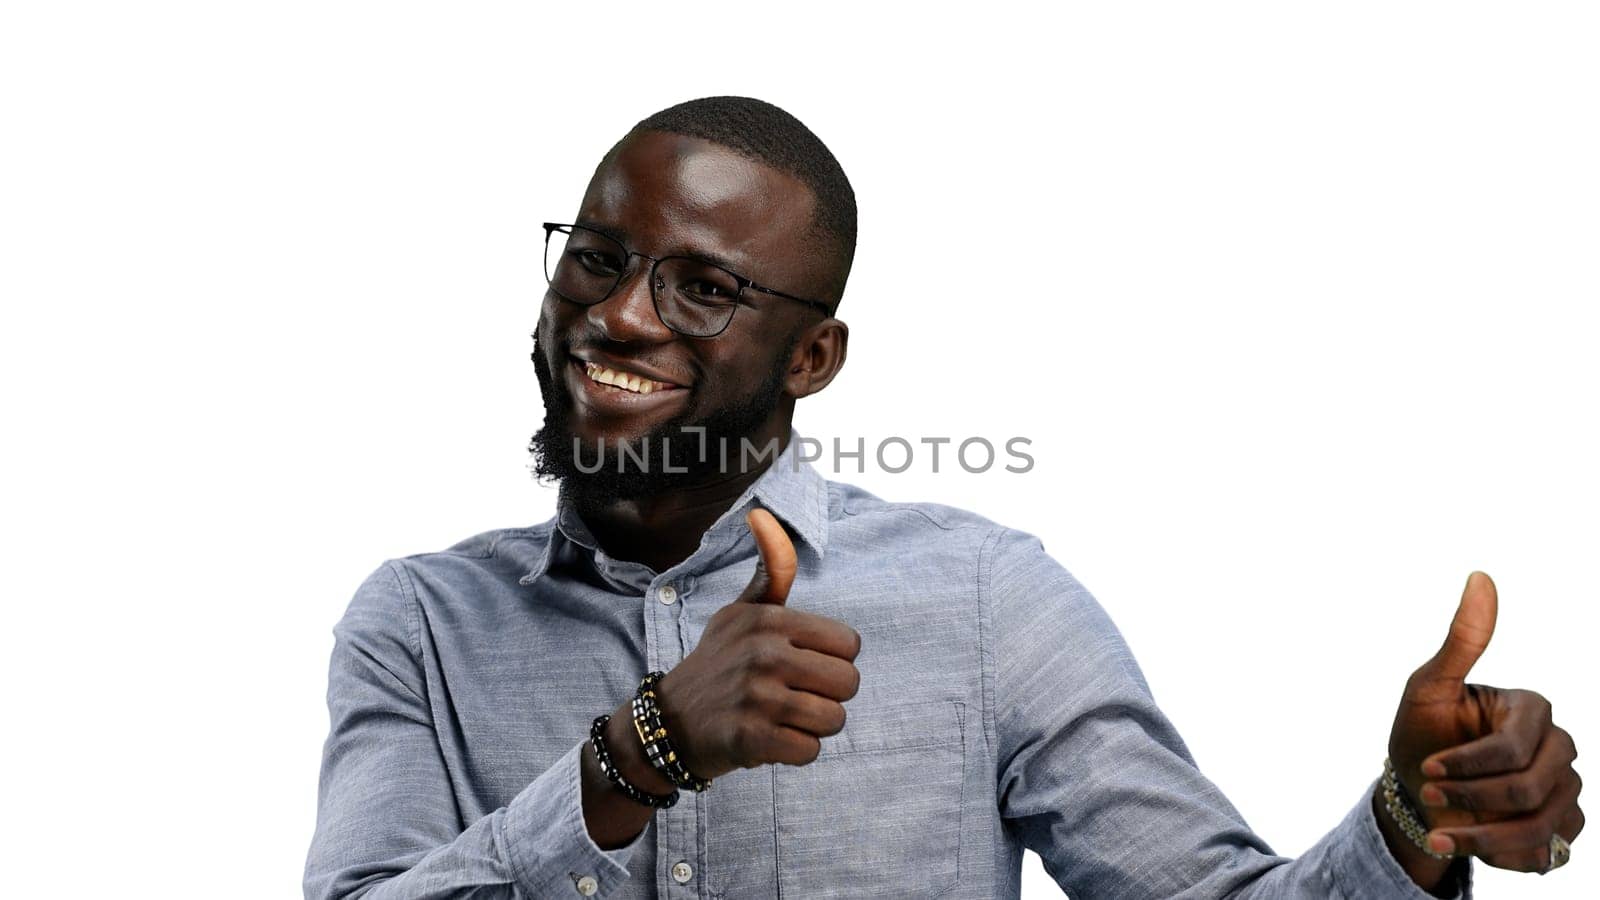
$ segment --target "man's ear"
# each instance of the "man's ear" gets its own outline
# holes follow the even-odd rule
[[[803,330],[790,359],[784,386],[787,394],[797,399],[819,392],[832,381],[844,364],[847,352],[848,327],[843,321],[830,317]]]

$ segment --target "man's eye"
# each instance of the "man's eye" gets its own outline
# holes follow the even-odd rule
[[[615,275],[621,270],[613,256],[603,252],[594,250],[578,250],[573,254],[581,265],[589,272],[600,275]]]
[[[706,303],[724,303],[731,302],[737,292],[729,289],[725,286],[702,280],[698,280],[683,283],[679,289],[692,299]]]

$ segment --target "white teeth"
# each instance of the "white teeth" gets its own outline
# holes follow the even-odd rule
[[[585,361],[585,370],[588,377],[595,382],[613,386],[636,393],[648,394],[658,390],[664,390],[672,386],[671,385],[607,368],[592,362]]]

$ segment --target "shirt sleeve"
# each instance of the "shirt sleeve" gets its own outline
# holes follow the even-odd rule
[[[322,757],[316,826],[306,862],[303,887],[307,900],[408,898],[579,897],[577,879],[592,876],[598,888],[591,896],[606,897],[628,880],[627,862],[646,832],[625,847],[602,851],[589,835],[582,813],[580,757],[586,742],[576,744],[504,806],[472,823],[462,823],[434,729],[415,631],[415,609],[392,562],[381,567],[361,585],[335,629],[327,698],[331,722]]]
[[[1076,898],[1324,898],[1335,896],[1429,900],[1432,896],[1413,883],[1387,848],[1373,815],[1371,785],[1341,822],[1297,860],[1277,855],[1248,826],[1219,789],[1201,774],[1175,728],[1159,709],[1125,641],[1098,602],[1029,534],[1004,529],[992,536],[980,568],[995,635],[995,724],[997,743],[997,794],[1002,816],[1065,892]],[[1457,898],[1471,898],[1470,869],[1462,877]]]

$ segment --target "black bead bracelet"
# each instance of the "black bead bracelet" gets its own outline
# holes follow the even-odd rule
[[[654,794],[644,791],[627,781],[613,763],[605,746],[604,729],[610,718],[610,714],[602,714],[595,719],[590,729],[590,742],[594,749],[600,768],[607,778],[625,795],[636,802],[656,808],[670,808],[677,802],[679,794],[675,791],[669,794]]]
[[[639,735],[646,756],[655,768],[680,789],[702,792],[711,786],[711,780],[694,776],[687,768],[669,739],[663,722],[655,688],[665,674],[660,671],[650,671],[642,678],[631,706],[635,729]]]

